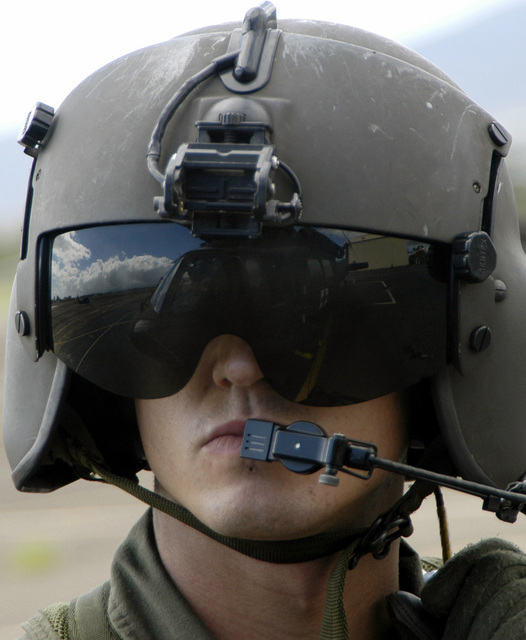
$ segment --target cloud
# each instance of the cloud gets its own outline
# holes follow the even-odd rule
[[[89,259],[91,255],[91,251],[86,247],[75,239],[76,232],[73,232],[62,234],[55,239],[53,246],[53,257],[57,259],[57,261],[62,262],[74,263],[82,259]]]
[[[91,260],[92,254],[91,250],[76,239],[74,231],[58,237],[54,243],[52,263],[52,299],[121,291],[149,287],[155,287],[173,263],[170,258],[150,255],[136,255],[132,257],[115,255],[105,260],[99,259]]]

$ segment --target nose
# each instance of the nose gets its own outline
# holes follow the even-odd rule
[[[222,388],[228,389],[234,386],[243,387],[249,387],[264,377],[257,360],[250,346],[242,339],[233,335],[222,335],[214,340],[214,362],[212,374],[213,380],[216,385]]]

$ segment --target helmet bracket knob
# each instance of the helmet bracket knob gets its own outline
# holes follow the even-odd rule
[[[487,233],[483,231],[477,231],[458,235],[453,242],[453,267],[455,275],[458,279],[473,283],[485,281],[493,272],[495,268],[497,255],[495,247],[491,239]]]
[[[41,146],[42,146],[45,139],[51,126],[55,113],[53,108],[39,101],[28,115],[25,123],[18,137],[18,143],[24,147],[24,152],[32,157],[36,157]]]

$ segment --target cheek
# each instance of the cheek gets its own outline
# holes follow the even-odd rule
[[[154,473],[158,467],[160,471],[165,467],[177,468],[176,461],[177,453],[182,450],[177,438],[181,432],[180,426],[177,421],[177,413],[173,406],[164,399],[158,400],[136,400],[136,410],[140,436],[146,457]]]
[[[329,434],[337,432],[342,433],[350,439],[366,442],[376,445],[380,456],[397,460],[403,456],[407,446],[408,434],[406,412],[401,398],[398,393],[394,393],[359,404],[332,408],[321,408],[316,411],[319,422]]]
[[[137,400],[136,407],[139,431],[145,455],[157,485],[157,491],[169,499],[181,504],[181,497],[188,493],[193,486],[189,479],[193,477],[192,469],[187,466],[187,461],[193,459],[185,447],[187,443],[184,440],[181,425],[177,423],[176,414],[169,403],[158,400]]]
[[[136,400],[135,403],[136,412],[140,435],[143,447],[149,459],[149,453],[154,447],[156,439],[156,431],[152,426],[156,421],[156,414],[157,412],[155,404],[148,400]]]

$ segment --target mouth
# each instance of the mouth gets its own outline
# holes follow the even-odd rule
[[[202,448],[214,453],[235,454],[239,455],[241,451],[241,447],[245,430],[246,420],[232,420],[217,427],[213,430],[205,442]]]

